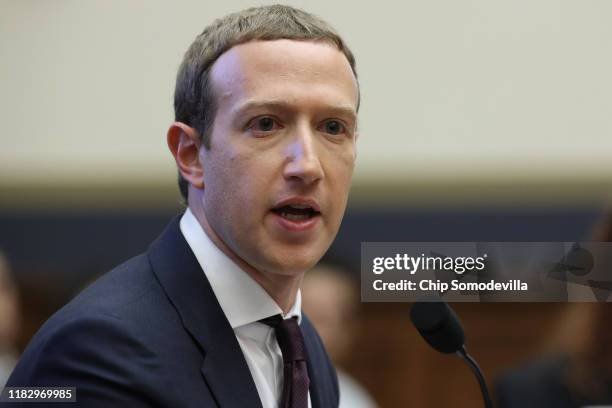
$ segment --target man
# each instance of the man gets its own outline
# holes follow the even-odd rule
[[[300,284],[304,273],[320,259],[336,235],[346,204],[356,153],[356,116],[359,98],[353,55],[330,26],[310,14],[285,6],[265,6],[230,15],[211,24],[191,45],[179,70],[175,95],[176,122],[168,129],[167,142],[178,166],[181,189],[189,205],[184,215],[173,222],[147,252],[110,271],[50,319],[35,336],[10,379],[8,386],[76,386],[77,401],[83,406],[262,407],[333,407],[338,405],[337,377],[319,338],[306,317],[301,314]]]

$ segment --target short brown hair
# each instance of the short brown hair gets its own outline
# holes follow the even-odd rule
[[[180,66],[177,77],[174,98],[175,120],[186,124],[198,130],[204,147],[210,149],[210,136],[216,113],[216,105],[210,78],[211,67],[220,56],[234,46],[251,41],[260,41],[284,39],[326,42],[336,46],[346,57],[357,79],[356,64],[353,54],[342,39],[332,27],[318,17],[299,9],[284,5],[269,5],[244,10],[216,20],[198,35],[187,51]],[[188,182],[179,174],[179,188],[183,197],[187,200]]]

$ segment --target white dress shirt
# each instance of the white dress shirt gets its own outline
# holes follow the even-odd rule
[[[262,287],[217,247],[205,232],[191,211],[187,209],[180,221],[180,229],[205,274],[220,305],[236,336],[245,358],[264,408],[278,408],[283,388],[283,365],[282,354],[277,342],[274,329],[258,321],[264,318],[280,314],[286,319],[296,317],[301,324],[301,292],[298,290],[295,302],[289,313],[284,314],[281,309]],[[311,408],[310,393],[308,399],[308,406]]]

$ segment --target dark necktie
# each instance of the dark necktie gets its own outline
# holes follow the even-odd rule
[[[284,377],[280,408],[308,408],[308,391],[310,382],[307,370],[306,351],[301,330],[297,322],[297,318],[283,319],[279,314],[259,321],[274,328],[277,340],[283,356],[283,369]]]

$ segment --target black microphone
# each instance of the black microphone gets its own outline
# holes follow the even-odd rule
[[[475,375],[479,383],[484,402],[486,408],[492,408],[493,406],[487,386],[482,372],[475,360],[468,354],[465,348],[465,338],[463,329],[457,316],[447,303],[441,300],[433,301],[421,301],[414,303],[411,309],[411,319],[413,324],[426,342],[436,350],[442,353],[455,353],[460,357],[468,364]]]

